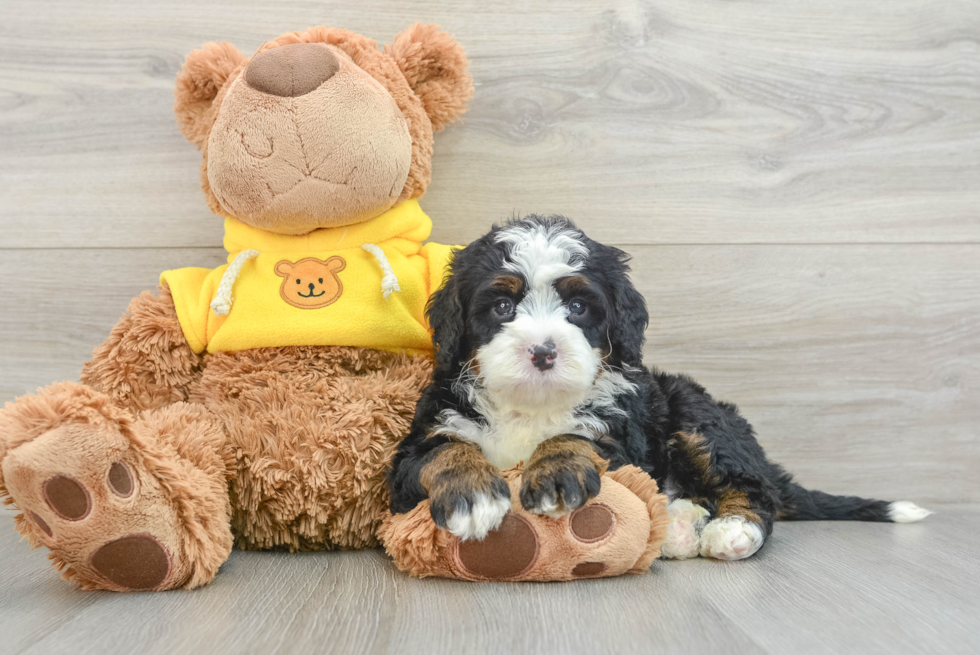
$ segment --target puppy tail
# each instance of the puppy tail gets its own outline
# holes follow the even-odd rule
[[[806,489],[798,484],[791,482],[782,487],[780,495],[783,505],[777,516],[783,520],[844,520],[907,523],[919,521],[933,513],[908,501],[898,501],[894,502],[857,497],[832,495],[819,491]]]

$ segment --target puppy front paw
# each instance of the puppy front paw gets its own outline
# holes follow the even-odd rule
[[[486,481],[467,480],[463,473],[460,477],[451,477],[440,484],[430,493],[430,511],[433,519],[437,526],[448,531],[462,540],[483,540],[489,532],[499,527],[504,517],[511,508],[510,490],[505,480],[498,473]]]
[[[523,507],[531,513],[547,515],[552,518],[559,518],[577,509],[599,493],[601,485],[600,471],[594,459],[584,454],[573,452],[563,452],[533,460],[524,473],[520,497]]]

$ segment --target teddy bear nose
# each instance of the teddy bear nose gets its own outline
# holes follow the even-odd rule
[[[245,71],[245,80],[252,88],[265,93],[282,97],[298,97],[309,93],[331,78],[339,70],[339,60],[325,43],[297,43],[278,47],[259,53],[252,58]]]

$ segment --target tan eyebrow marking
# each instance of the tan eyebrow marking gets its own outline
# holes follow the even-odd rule
[[[562,278],[556,283],[556,287],[560,290],[568,291],[570,292],[585,289],[590,287],[590,282],[585,276],[572,276],[570,277]]]
[[[508,292],[516,295],[523,287],[523,281],[518,277],[511,275],[500,275],[494,279],[491,285],[492,288]]]

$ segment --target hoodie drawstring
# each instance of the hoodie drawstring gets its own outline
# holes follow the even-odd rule
[[[233,286],[243,267],[247,262],[261,254],[258,250],[250,249],[240,252],[226,270],[218,286],[216,295],[210,306],[216,316],[228,316],[234,300],[231,294]]]

